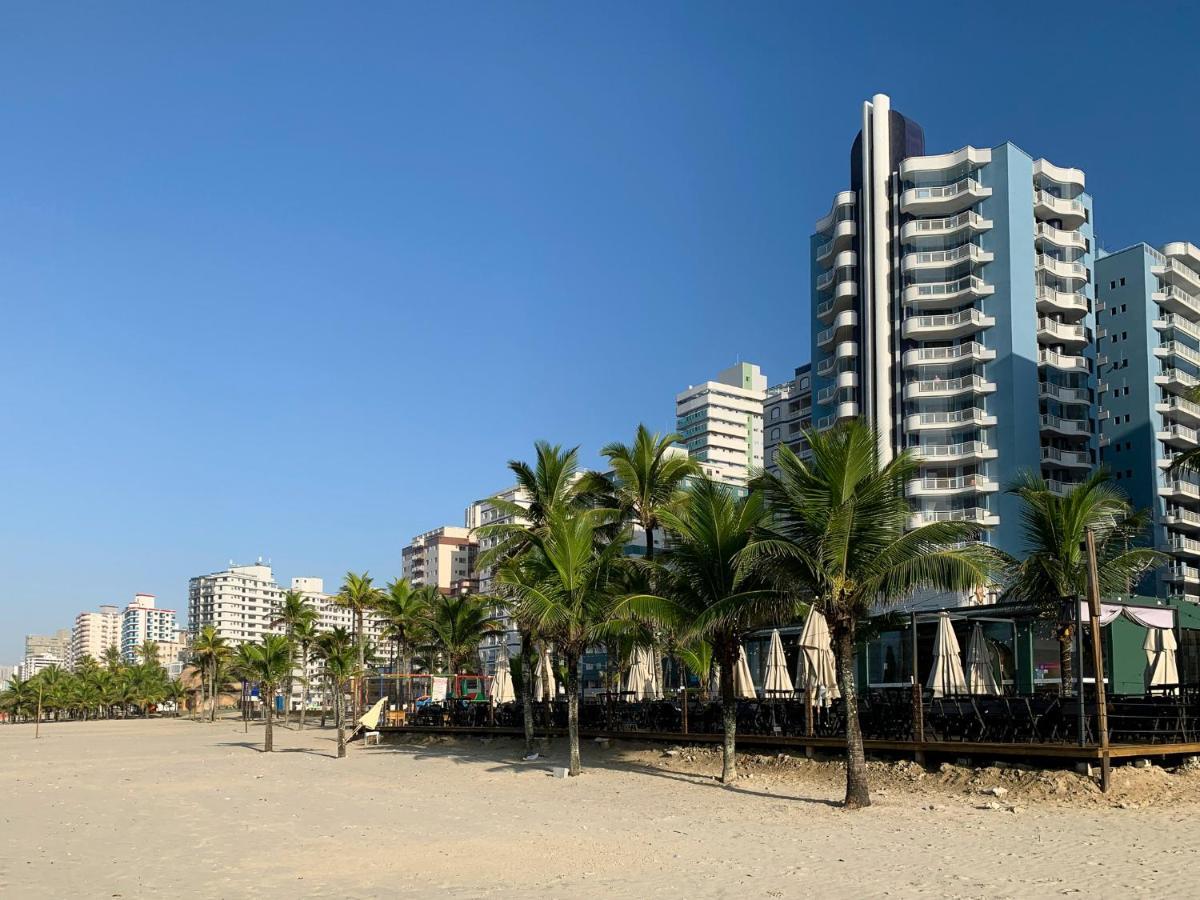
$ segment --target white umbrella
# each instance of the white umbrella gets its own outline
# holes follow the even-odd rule
[[[757,695],[748,663],[745,647],[740,645],[738,661],[734,671],[734,694],[739,699],[756,699]]]
[[[557,695],[557,687],[548,649],[544,645],[540,651],[539,657],[535,672],[535,687],[533,696],[535,700],[543,699],[548,695],[552,699]]]
[[[966,664],[966,678],[968,692],[972,694],[999,696],[1001,691],[994,674],[991,651],[984,636],[981,624],[976,623],[969,641]]]
[[[945,613],[941,613],[938,622],[938,628],[935,640],[933,666],[926,686],[932,690],[934,697],[965,694],[967,690],[961,659],[961,649],[953,630],[949,616]]]
[[[799,640],[800,653],[798,658],[796,682],[802,691],[809,692],[820,702],[827,706],[830,701],[840,697],[834,655],[832,651],[830,633],[826,619],[817,609],[811,608]]]
[[[778,629],[773,629],[770,646],[766,661],[763,689],[764,697],[790,697],[794,692],[793,682],[786,667],[786,659]]]
[[[511,676],[507,644],[500,644],[497,649],[496,667],[493,679],[489,689],[489,694],[492,702],[496,704],[507,703],[516,699]]]
[[[626,679],[626,691],[631,694],[633,700],[654,699],[659,699],[659,692],[649,651],[642,647],[637,647],[632,656],[630,669]]]
[[[1177,642],[1172,629],[1148,628],[1144,644],[1150,676],[1150,686],[1178,685],[1179,677],[1176,658]]]

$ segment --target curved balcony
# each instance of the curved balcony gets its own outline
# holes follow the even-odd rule
[[[951,496],[969,493],[994,492],[999,489],[998,483],[984,475],[973,474],[953,477],[943,477],[925,476],[907,481],[906,494],[911,497],[936,496]]]
[[[1165,244],[1160,251],[1167,257],[1178,260],[1190,266],[1193,270],[1200,271],[1200,248],[1193,243],[1176,241]]]
[[[901,239],[906,242],[918,242],[924,238],[935,238],[941,240],[959,235],[972,236],[991,229],[993,225],[992,220],[985,218],[978,213],[970,210],[954,216],[929,219],[915,219],[905,222],[901,229]]]
[[[952,152],[938,155],[908,157],[900,163],[900,176],[905,177],[925,173],[939,172],[967,167],[973,170],[990,162],[992,157],[990,148],[976,148],[969,145]]]
[[[1171,396],[1164,402],[1155,404],[1155,410],[1167,419],[1200,428],[1200,405],[1184,397]]]
[[[1060,260],[1045,254],[1038,254],[1036,258],[1037,267],[1058,278],[1068,281],[1087,283],[1089,279],[1089,272],[1086,266],[1079,262],[1071,262]]]
[[[949,250],[923,251],[905,253],[902,262],[903,271],[937,271],[952,268],[963,264],[980,265],[993,261],[995,255],[970,242],[959,247]]]
[[[839,403],[833,415],[836,421],[856,418],[859,414],[859,407],[857,402],[853,401],[848,401]]]
[[[940,444],[920,445],[912,449],[917,457],[924,461],[933,461],[941,463],[960,462],[979,462],[997,458],[998,450],[981,441],[967,441],[955,444]]]
[[[986,394],[995,392],[997,384],[977,375],[970,375],[951,379],[936,378],[910,382],[904,385],[903,392],[904,399],[942,398],[970,394]]]
[[[848,336],[858,324],[857,312],[853,310],[846,310],[838,314],[830,327],[818,333],[816,341],[817,346],[823,348],[830,346],[840,337]]]
[[[1041,349],[1039,353],[1038,365],[1046,365],[1070,372],[1090,372],[1090,361],[1084,356],[1065,354],[1053,350]]]
[[[987,315],[976,309],[967,309],[953,314],[911,316],[903,320],[902,333],[905,338],[916,339],[950,339],[964,336],[995,325],[995,318]]]
[[[837,284],[830,298],[817,305],[816,312],[818,319],[828,323],[835,314],[851,309],[858,293],[856,281],[846,280]]]
[[[837,360],[832,354],[819,360],[815,368],[817,376],[826,377],[836,372]]]
[[[1200,568],[1178,562],[1171,564],[1163,569],[1163,579],[1169,582],[1195,585],[1200,583]]]
[[[920,348],[906,351],[903,356],[904,367],[913,367],[927,365],[944,365],[968,360],[979,362],[994,360],[996,356],[996,350],[986,347],[978,342],[972,341],[950,347],[928,348]]]
[[[1174,500],[1185,502],[1192,501],[1200,501],[1200,486],[1188,480],[1168,477],[1164,478],[1158,489],[1159,496]]]
[[[1038,321],[1038,328],[1037,337],[1039,342],[1045,344],[1060,344],[1070,349],[1080,350],[1092,343],[1089,329],[1080,324],[1072,324],[1060,322],[1049,318],[1041,317]]]
[[[1189,318],[1193,317],[1200,318],[1200,297],[1193,295],[1175,285],[1167,285],[1152,293],[1152,300],[1162,308],[1169,312],[1182,315]]]
[[[1195,558],[1200,558],[1200,540],[1198,540],[1180,535],[1172,535],[1169,539],[1167,545],[1167,549],[1174,554],[1187,556]]]
[[[909,529],[917,528],[923,525],[949,521],[974,523],[986,527],[999,525],[1000,520],[998,516],[981,507],[971,507],[957,510],[940,510],[936,509],[920,510],[909,517]]]
[[[1049,180],[1067,186],[1076,186],[1081,192],[1085,187],[1085,175],[1080,169],[1057,166],[1044,159],[1034,160],[1033,171],[1034,176],[1038,181]]]
[[[932,308],[959,305],[967,301],[990,295],[995,291],[994,286],[987,284],[983,279],[976,276],[969,276],[949,282],[920,283],[907,286],[903,293],[904,302],[910,304],[919,304],[923,307]]]
[[[1038,312],[1044,314],[1059,314],[1071,317],[1085,317],[1088,311],[1088,298],[1082,294],[1071,292],[1059,291],[1044,285],[1038,285],[1036,291],[1036,304]]]
[[[1157,440],[1170,447],[1181,450],[1194,448],[1200,444],[1200,434],[1197,430],[1181,424],[1170,424],[1156,433]]]
[[[1192,269],[1176,259],[1169,259],[1165,264],[1151,266],[1151,272],[1169,285],[1181,287],[1193,296],[1200,292],[1200,273]]]
[[[854,191],[842,191],[836,195],[828,213],[816,222],[814,232],[823,233],[831,229],[838,220],[838,213],[844,207],[852,207],[858,202]]]
[[[1039,397],[1048,399],[1052,399],[1065,404],[1076,404],[1090,406],[1092,401],[1092,390],[1085,388],[1066,387],[1045,381],[1039,381]]]
[[[992,188],[984,186],[973,178],[964,178],[951,185],[908,188],[902,192],[900,200],[900,206],[903,213],[914,215],[946,215],[963,211],[992,194]]]
[[[1045,222],[1037,222],[1035,234],[1035,240],[1040,250],[1043,245],[1049,244],[1062,249],[1078,251],[1086,251],[1088,247],[1088,240],[1082,233],[1076,230],[1069,230],[1059,229]]]
[[[1087,419],[1071,419],[1049,414],[1041,414],[1040,418],[1041,430],[1052,431],[1065,436],[1091,436],[1091,422]]]
[[[832,287],[837,279],[838,274],[836,269],[831,269],[819,275],[816,280],[815,285],[817,291],[824,291]]]
[[[1175,359],[1181,359],[1195,366],[1200,366],[1200,352],[1179,340],[1171,340],[1163,343],[1153,349],[1154,356],[1164,360]]]
[[[1041,460],[1044,464],[1068,468],[1077,468],[1090,469],[1093,465],[1092,454],[1088,451],[1076,451],[1044,446],[1041,450]]]
[[[916,413],[906,417],[906,428],[910,431],[953,428],[968,425],[974,425],[980,427],[991,427],[996,425],[996,417],[981,409],[973,407],[961,410]]]
[[[850,220],[843,220],[836,223],[830,240],[818,247],[815,255],[817,262],[823,265],[836,253],[850,249],[853,245],[853,241],[857,233],[856,221]]]
[[[1177,528],[1187,530],[1200,530],[1200,513],[1172,505],[1168,505],[1165,516],[1165,524]]]
[[[1191,390],[1200,382],[1195,376],[1176,368],[1165,368],[1162,372],[1154,376],[1154,383],[1172,393],[1186,396],[1190,395]]]
[[[1036,218],[1044,220],[1059,220],[1066,230],[1075,230],[1087,221],[1087,213],[1084,204],[1078,199],[1067,199],[1056,197],[1044,190],[1036,190],[1034,197],[1034,208]]]
[[[1164,332],[1178,332],[1200,341],[1200,323],[1175,313],[1170,313],[1165,316],[1154,320],[1152,324],[1157,331]]]

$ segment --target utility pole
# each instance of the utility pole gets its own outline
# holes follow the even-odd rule
[[[41,683],[39,683],[38,692],[38,701],[35,724],[35,739],[40,738],[40,723],[42,715],[43,695],[43,691],[44,689]]]
[[[1094,669],[1095,673],[1099,737],[1101,753],[1101,792],[1108,792],[1111,768],[1108,729],[1106,693],[1101,643],[1099,617],[1101,612],[1097,557],[1094,532],[1088,528],[1086,536],[1088,578],[1088,593]]]

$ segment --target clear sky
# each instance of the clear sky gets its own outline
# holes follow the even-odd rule
[[[588,464],[605,441],[630,437],[638,421],[669,429],[675,392],[740,359],[758,362],[775,383],[808,358],[806,238],[845,181],[862,100],[881,90],[925,128],[930,153],[1012,140],[1034,155],[1086,170],[1101,246],[1200,238],[1196,46],[1200,21],[1185,5],[946,4],[901,10],[892,4],[688,3],[305,4],[4,4],[0,21],[0,663],[18,660],[23,633],[68,626],[77,612],[147,591],[183,611],[188,577],[261,556],[273,560],[277,576],[320,575],[333,587],[347,568],[396,577],[402,547],[415,532],[461,521],[463,506],[508,484],[504,463],[541,437],[580,446]]]

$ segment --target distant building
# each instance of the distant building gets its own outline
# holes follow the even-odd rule
[[[16,665],[0,665],[0,692],[4,691],[8,689],[13,678],[18,672],[19,667]]]
[[[523,518],[512,514],[510,509],[501,507],[495,500],[503,501],[527,509],[532,499],[522,487],[516,485],[474,503],[465,510],[465,526],[477,537],[479,554],[484,554],[501,544],[502,537],[478,534],[475,530],[482,526],[512,524],[527,524]],[[505,633],[487,637],[480,648],[480,659],[486,674],[493,673],[500,648],[504,648],[510,656],[520,652],[520,635],[507,615],[499,614]],[[496,594],[495,573],[497,568],[493,565],[480,565],[477,572],[478,587],[479,593],[490,596]]]
[[[99,662],[109,648],[121,648],[122,612],[116,605],[101,605],[98,612],[81,612],[76,617],[72,635],[71,663],[73,667],[87,656]]]
[[[812,407],[813,395],[810,363],[796,368],[792,380],[769,388],[764,406],[764,468],[776,474],[775,458],[780,446],[786,446],[799,456],[808,454],[808,446],[803,434],[812,428]]]
[[[26,679],[51,666],[68,667],[71,663],[71,654],[72,632],[68,629],[62,629],[48,635],[25,635],[25,653],[21,668],[21,677]]]
[[[193,638],[206,626],[213,626],[219,635],[234,645],[246,642],[258,642],[269,632],[275,609],[284,593],[274,579],[271,566],[260,561],[252,565],[230,565],[228,569],[189,579],[188,625]]]
[[[435,586],[443,595],[476,593],[480,587],[475,572],[478,544],[469,527],[443,526],[416,536],[402,551],[403,576],[414,586]]]
[[[155,595],[138,593],[122,613],[121,640],[121,652],[124,659],[131,663],[141,661],[138,655],[138,649],[145,641],[152,641],[161,645],[170,645],[175,642],[177,629],[174,610],[157,608]],[[171,653],[170,648],[164,648],[162,652]]]
[[[744,486],[751,476],[763,468],[763,408],[767,390],[767,380],[757,365],[741,363],[718,373],[715,379],[690,387],[676,395],[676,430],[680,434],[691,457],[714,479]]]

